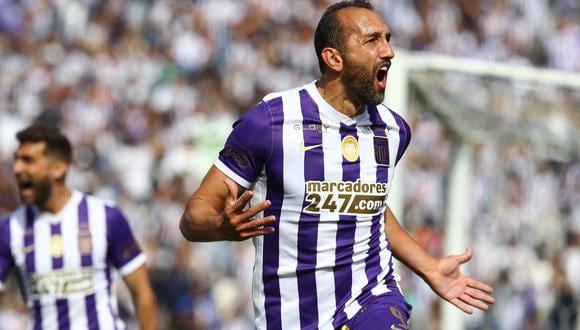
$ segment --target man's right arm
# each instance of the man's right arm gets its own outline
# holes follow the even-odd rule
[[[254,194],[248,190],[244,191],[243,188],[230,179],[216,167],[212,166],[203,180],[200,186],[189,199],[179,225],[181,233],[187,240],[204,242],[209,241],[227,240],[238,241],[273,232],[273,228],[268,226],[276,220],[272,215],[266,218],[253,218],[271,205],[270,201],[265,200],[249,208],[245,207]]]

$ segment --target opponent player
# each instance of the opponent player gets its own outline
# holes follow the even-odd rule
[[[471,259],[471,252],[439,259],[431,258],[403,229],[385,203],[395,169],[410,141],[409,127],[403,118],[382,104],[393,53],[389,29],[367,1],[345,1],[330,6],[322,16],[315,33],[315,47],[322,74],[319,80],[298,88],[268,95],[257,105],[236,122],[218,159],[188,203],[180,223],[181,232],[189,241],[242,240],[252,237],[256,248],[253,293],[256,326],[260,329],[407,329],[410,309],[400,290],[392,266],[392,256],[396,257],[422,277],[437,294],[467,313],[472,313],[472,306],[485,310],[495,301],[490,295],[492,288],[460,273],[459,266]]]
[[[68,139],[55,128],[35,124],[16,134],[20,144],[15,153],[13,171],[17,181],[22,205],[0,223],[0,291],[3,287],[9,270],[14,267],[22,285],[23,295],[30,311],[30,329],[123,329],[124,325],[117,312],[117,303],[114,284],[115,270],[120,273],[131,294],[141,329],[155,329],[157,325],[156,303],[145,264],[145,257],[135,241],[126,219],[117,208],[94,197],[70,190],[65,184],[65,179],[72,157],[72,148]]]

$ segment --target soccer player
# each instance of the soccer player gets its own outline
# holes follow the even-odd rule
[[[399,224],[386,203],[395,168],[410,141],[410,128],[402,117],[382,104],[387,83],[387,73],[394,55],[390,42],[390,29],[367,1],[337,2],[325,11],[316,29],[314,42],[321,72],[320,79],[295,89],[269,94],[236,122],[218,158],[188,202],[180,224],[181,233],[190,241],[241,240],[252,238],[256,249],[253,294],[256,327],[260,329],[406,329],[411,308],[406,302],[398,286],[398,276],[393,273],[393,256],[422,277],[438,295],[467,313],[472,313],[472,306],[487,311],[489,303],[493,303],[492,288],[461,273],[459,267],[471,258],[471,251],[438,259],[427,254]]]
[[[144,254],[136,243],[127,221],[117,207],[94,197],[69,189],[65,184],[65,178],[72,159],[72,148],[68,139],[55,128],[36,124],[16,133],[20,144],[15,153],[13,172],[17,181],[22,205],[0,223],[0,290],[2,290],[10,268],[14,268],[21,284],[22,292],[30,311],[30,329],[124,329],[124,324],[118,315],[114,281],[116,270],[120,273],[131,294],[141,329],[153,329],[157,328],[156,300],[151,287]]]

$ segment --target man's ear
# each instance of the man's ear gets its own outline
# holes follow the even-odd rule
[[[69,166],[70,165],[66,162],[62,160],[55,160],[52,165],[51,168],[51,174],[53,179],[55,180],[59,180],[64,179],[68,170]]]
[[[344,66],[343,61],[342,55],[340,51],[334,48],[328,47],[327,47],[322,50],[322,58],[328,69],[332,70],[336,72],[340,72],[342,71]]]

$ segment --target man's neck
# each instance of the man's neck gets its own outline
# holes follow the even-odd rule
[[[324,76],[316,82],[316,86],[323,99],[337,111],[351,118],[356,116],[364,112],[365,108],[365,104],[359,105],[355,104],[348,96],[343,84],[338,79],[330,80],[326,80]]]
[[[65,185],[59,186],[61,185],[53,187],[50,196],[45,202],[38,206],[42,211],[50,213],[55,214],[62,210],[67,203],[70,199],[72,195],[72,191],[70,191]]]

